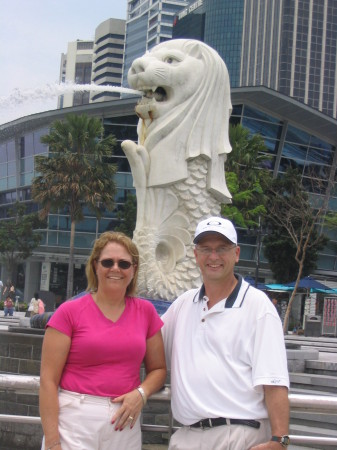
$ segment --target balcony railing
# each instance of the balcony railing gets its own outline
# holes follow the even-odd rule
[[[337,396],[293,394],[289,394],[291,411],[295,411],[337,414]],[[0,374],[0,389],[7,391],[18,391],[22,393],[38,393],[40,380],[38,376],[30,376],[7,374]],[[170,388],[167,384],[162,390],[152,396],[150,401],[167,402],[169,413],[169,425],[158,425],[142,423],[142,431],[167,433],[169,436],[179,428],[174,423],[170,407]],[[304,444],[330,446],[337,449],[337,438],[330,437],[291,435],[290,438],[292,444]],[[39,417],[0,414],[0,422],[11,422],[33,424],[41,424],[41,419]]]

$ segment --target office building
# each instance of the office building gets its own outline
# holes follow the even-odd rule
[[[102,23],[96,28],[95,35],[95,39],[93,55],[92,76],[92,82],[98,85],[102,85],[121,86],[123,64],[124,50],[125,24],[125,20],[113,19],[108,19]],[[105,92],[101,93],[91,93],[90,102],[105,101],[120,98],[120,94],[116,92]]]
[[[89,84],[94,83],[98,85],[102,85],[121,86],[124,49],[125,21],[118,19],[109,19],[99,24],[95,31],[95,37],[94,41],[76,40],[78,41],[68,43],[67,53],[61,55],[60,76],[60,82],[72,82],[78,84]],[[85,91],[81,92],[68,93],[59,97],[58,102],[58,108],[82,105],[94,102],[100,102],[120,98],[120,94],[115,92],[94,92]]]
[[[94,42],[89,40],[77,40],[76,42],[68,42],[67,53],[61,55],[60,76],[60,82],[70,82],[78,84],[86,84],[91,82],[92,64]],[[66,93],[59,97],[58,102],[58,108],[63,108],[73,106],[81,105],[89,103],[90,96],[89,92],[76,92],[74,93]]]
[[[337,0],[199,0],[191,5],[184,13],[177,13],[172,37],[196,37],[216,49],[225,61],[229,71],[232,87],[249,86],[265,86],[297,100],[333,118],[337,118]],[[201,17],[204,16],[204,28],[200,30]],[[199,34],[193,36],[193,31]]]
[[[175,14],[188,5],[191,1],[181,0],[172,0],[168,1],[164,0],[128,0],[127,5],[127,14],[125,40],[124,67],[123,68],[123,78],[122,85],[128,87],[127,78],[128,71],[134,59],[143,55],[144,53],[155,45],[172,38],[172,30]]]

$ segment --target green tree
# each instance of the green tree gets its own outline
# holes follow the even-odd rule
[[[274,224],[271,233],[265,236],[263,241],[264,245],[264,254],[268,261],[272,272],[277,283],[286,283],[294,280],[294,274],[296,274],[298,270],[298,263],[295,258],[296,254],[296,246],[291,238],[282,227],[280,227]],[[318,251],[323,249],[328,240],[324,235],[319,241],[316,228],[314,229],[312,235],[314,240],[317,240],[317,246],[307,248],[306,255],[303,265],[302,277],[309,275],[317,268]]]
[[[229,125],[229,135],[232,151],[228,156],[225,166],[226,172],[226,180],[228,188],[232,196],[232,204],[222,204],[222,215],[229,218],[238,226],[245,228],[256,226],[259,224],[259,217],[263,217],[266,212],[265,206],[267,199],[264,191],[271,179],[270,171],[268,170],[270,158],[263,140],[260,135],[251,135],[249,130],[240,125]]]
[[[288,322],[292,306],[300,280],[306,271],[306,267],[313,268],[317,259],[317,251],[327,243],[327,237],[318,232],[317,226],[321,224],[326,210],[326,198],[329,194],[329,190],[324,190],[321,181],[311,177],[312,183],[310,191],[317,195],[310,195],[303,185],[301,176],[297,170],[289,168],[283,176],[273,180],[268,189],[268,199],[266,220],[274,226],[274,235],[264,240],[267,254],[278,251],[272,258],[279,258],[279,265],[292,266],[295,261],[297,269],[292,272],[291,279],[284,279],[282,274],[282,281],[292,281],[296,277],[296,282],[289,301],[284,321],[284,332],[288,332]],[[282,247],[286,241],[286,248]],[[277,242],[272,242],[274,237]],[[289,253],[285,254],[288,249]]]
[[[126,201],[123,206],[123,208],[118,214],[118,218],[121,224],[114,229],[116,230],[124,233],[132,239],[133,237],[133,233],[135,229],[137,213],[137,199],[134,194],[128,193]]]
[[[16,270],[17,265],[29,257],[34,249],[39,245],[42,236],[36,231],[43,225],[37,213],[26,214],[26,206],[17,202],[11,210],[9,210],[9,218],[0,221],[0,249],[1,261],[5,266],[10,279],[14,282],[16,281]]]
[[[114,206],[115,186],[114,177],[117,167],[111,163],[111,157],[116,141],[112,134],[104,138],[104,128],[100,119],[96,118],[90,118],[86,115],[72,115],[67,116],[64,121],[58,120],[53,123],[49,134],[42,137],[41,142],[49,145],[49,156],[41,155],[35,157],[35,169],[39,174],[32,182],[32,195],[34,200],[41,205],[40,217],[47,217],[50,212],[56,212],[63,209],[69,214],[71,224],[67,286],[67,298],[71,298],[73,291],[74,245],[76,223],[82,221],[84,216],[83,212],[85,207],[95,214],[97,218],[101,217],[104,210],[112,210]]]

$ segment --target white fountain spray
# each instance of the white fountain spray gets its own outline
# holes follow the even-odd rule
[[[12,94],[6,97],[0,97],[0,107],[10,107],[34,100],[41,100],[55,97],[64,94],[75,92],[83,92],[87,91],[94,92],[116,92],[140,96],[143,96],[142,92],[137,90],[116,86],[89,84],[76,84],[69,82],[58,84],[48,84],[38,88],[25,90],[15,89]]]

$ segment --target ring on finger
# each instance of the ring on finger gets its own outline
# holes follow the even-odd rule
[[[134,417],[130,416],[127,418],[131,421],[135,420],[134,419]]]

